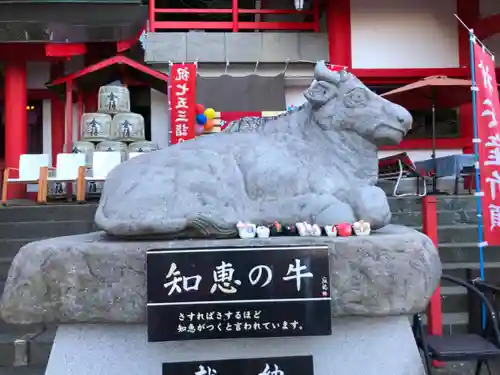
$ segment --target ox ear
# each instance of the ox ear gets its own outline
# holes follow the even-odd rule
[[[321,81],[319,82],[314,82],[304,93],[304,97],[310,102],[313,107],[320,107],[335,97],[337,93],[337,89],[335,85],[330,84],[326,82]]]

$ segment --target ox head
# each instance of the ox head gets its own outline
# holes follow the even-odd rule
[[[353,75],[345,71],[335,72],[328,69],[324,62],[319,62],[315,68],[314,76],[315,80],[304,95],[312,107],[313,118],[323,131],[353,131],[378,146],[399,144],[404,136],[411,127],[412,123],[412,117],[406,109],[383,98],[371,91],[358,79]]]

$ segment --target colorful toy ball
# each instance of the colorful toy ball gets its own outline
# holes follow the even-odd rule
[[[214,126],[213,120],[212,119],[208,119],[205,125],[204,126],[205,131],[208,132],[212,131]]]
[[[283,229],[282,225],[278,221],[274,221],[269,227],[271,236],[278,236],[283,235]]]
[[[344,223],[336,225],[337,231],[338,236],[344,237],[351,236],[353,232],[352,227],[349,223]]]
[[[287,224],[289,225],[284,225],[283,232],[284,235],[289,236],[296,236],[298,233],[296,226],[293,224]]]
[[[207,117],[203,114],[200,114],[196,116],[196,120],[197,124],[201,125],[205,125],[207,121]]]
[[[208,108],[202,113],[208,118],[206,119],[211,119],[215,118],[216,113],[214,109],[212,108]]]
[[[195,134],[198,136],[204,133],[205,129],[206,128],[202,125],[197,124],[195,127]]]
[[[196,104],[195,109],[196,116],[197,115],[199,115],[204,113],[205,112],[205,108],[204,106],[200,104]]]

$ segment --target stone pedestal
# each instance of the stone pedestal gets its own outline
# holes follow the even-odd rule
[[[315,375],[423,375],[424,371],[411,331],[408,317],[424,310],[439,280],[442,268],[437,251],[428,237],[418,232],[400,226],[388,226],[365,237],[278,237],[263,239],[191,240],[126,242],[114,241],[101,232],[39,241],[24,246],[13,261],[2,299],[1,314],[4,320],[12,324],[60,323],[46,375],[60,375],[70,373],[74,375],[161,374],[161,362],[312,355]],[[146,250],[156,248],[181,250],[229,247],[293,246],[327,245],[330,259],[330,285],[332,324],[332,336],[179,341],[164,343],[148,343],[146,329]]]
[[[204,360],[313,355],[314,375],[424,375],[425,371],[415,344],[408,319],[403,316],[372,318],[337,318],[332,321],[333,334],[331,336],[280,338],[207,340],[160,343],[147,343],[146,325],[105,325],[101,324],[87,325],[63,325],[59,327],[45,375],[122,375],[146,375],[161,374],[161,363],[166,362],[174,362]]]

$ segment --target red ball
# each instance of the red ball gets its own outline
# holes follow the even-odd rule
[[[349,224],[348,223],[344,223],[336,225],[337,231],[338,236],[344,237],[353,235],[352,234],[352,226]]]
[[[195,109],[196,115],[203,114],[205,110],[205,107],[204,106],[200,104],[196,104]]]

